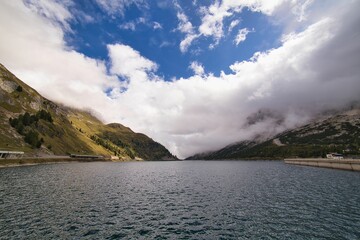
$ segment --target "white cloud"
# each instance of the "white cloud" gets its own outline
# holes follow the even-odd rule
[[[251,32],[251,31],[246,28],[242,28],[244,29],[240,29],[237,35],[234,40],[234,42],[237,46],[238,45],[242,42],[246,40],[247,34]]]
[[[112,104],[104,92],[105,89],[120,86],[115,77],[108,76],[104,62],[87,57],[82,54],[70,49],[66,45],[64,41],[64,34],[60,25],[54,23],[52,19],[47,18],[48,15],[41,14],[34,8],[28,8],[20,1],[2,1],[0,9],[0,27],[4,33],[0,39],[0,62],[2,63],[21,79],[36,89],[46,97],[65,104],[82,108],[92,106],[101,109],[102,105]],[[57,3],[53,6],[48,6],[49,9],[58,7]],[[63,25],[67,25],[65,21]]]
[[[153,28],[154,30],[161,29],[162,29],[162,25],[160,23],[156,22],[151,22],[146,19],[147,18],[141,17],[135,20],[127,22],[125,22],[119,25],[120,30],[121,29],[135,31],[138,25],[144,25]]]
[[[232,13],[228,11],[228,9],[218,2],[215,2],[215,3],[211,5],[207,8],[203,8],[203,14],[202,23],[199,27],[199,31],[202,35],[207,36],[213,36],[216,41],[219,41],[223,36],[223,19],[232,15]]]
[[[311,5],[314,1],[315,0],[304,0],[306,1],[296,3],[292,9],[292,12],[297,16],[297,20],[300,22],[305,21],[307,18],[307,10]]]
[[[96,21],[96,18],[93,16],[87,14],[83,11],[79,9],[73,8],[71,8],[71,14],[75,17],[77,21],[84,24],[93,23]]]
[[[187,51],[189,47],[196,38],[198,38],[198,35],[192,34],[187,34],[185,38],[180,42],[180,49],[182,53],[183,51],[183,53]]]
[[[289,13],[298,18],[298,21],[302,21],[306,19],[306,11],[313,2],[313,0],[271,0],[273,1],[265,0],[252,0],[238,1],[224,0],[222,1],[217,1],[209,6],[201,8],[202,17],[201,24],[198,28],[198,36],[212,37],[215,41],[209,46],[212,48],[219,44],[220,40],[225,36],[224,29],[224,20],[240,12],[245,8],[247,8],[254,12],[261,12],[261,13],[269,16],[278,14],[280,17],[277,19],[283,19],[285,25],[289,20]],[[230,32],[235,26],[239,24],[239,20],[233,20],[228,27],[228,32]],[[286,9],[286,11],[279,11],[282,9]]]
[[[162,44],[159,45],[159,48],[167,47],[175,45],[174,43],[168,41],[164,41],[160,43]]]
[[[121,29],[135,31],[136,29],[136,23],[132,21],[128,22],[126,22],[119,25],[120,30]]]
[[[59,24],[64,27],[68,30],[70,30],[70,28],[68,24],[68,20],[72,18],[71,14],[67,9],[67,8],[60,4],[56,2],[53,2],[45,0],[29,0],[24,3],[33,11],[34,11],[52,21],[53,24]]]
[[[188,18],[184,12],[183,11],[180,5],[176,2],[175,5],[178,11],[177,13],[177,17],[179,21],[178,25],[177,30],[185,34],[185,38],[180,42],[180,49],[183,53],[187,51],[189,47],[195,39],[199,37],[199,35],[195,33],[194,28],[192,24],[188,19]]]
[[[155,21],[154,23],[153,21],[153,29],[156,29],[154,30],[158,29],[162,29],[163,28],[161,24],[160,23]]]
[[[190,64],[189,68],[192,69],[195,75],[199,75],[200,76],[204,75],[205,71],[204,72],[204,67],[199,62],[195,61],[194,61]]]
[[[233,28],[237,26],[240,22],[240,20],[233,20],[230,24],[228,30],[229,34],[233,29]]]
[[[123,16],[126,10],[129,6],[134,5],[140,8],[148,6],[144,0],[96,0],[97,4],[108,14],[112,16],[118,15]]]
[[[193,65],[197,72],[194,76],[166,81],[155,75],[157,64],[143,56],[137,51],[129,46],[118,44],[108,45],[110,63],[106,64],[69,49],[64,42],[64,33],[62,28],[43,16],[39,16],[37,11],[28,9],[19,1],[0,1],[0,26],[3,33],[0,39],[0,61],[18,76],[48,98],[76,107],[92,108],[101,113],[107,122],[120,122],[138,132],[143,132],[166,146],[175,154],[184,157],[198,152],[216,149],[233,142],[250,138],[259,133],[272,134],[304,122],[312,116],[326,109],[342,107],[352,101],[359,101],[360,84],[359,80],[360,72],[359,65],[360,59],[359,28],[360,18],[358,14],[359,1],[333,2],[333,8],[322,9],[317,12],[318,16],[311,25],[305,26],[301,32],[296,32],[283,38],[281,45],[277,48],[257,53],[248,61],[236,62],[230,66],[232,73],[215,76],[202,70],[199,63]],[[259,112],[266,113],[262,121],[250,124],[248,120]],[[117,81],[115,74],[126,80],[126,91],[122,92],[123,84]],[[269,12],[277,10],[271,8],[273,0],[266,7],[257,5]],[[108,88],[113,89],[110,99],[104,92]],[[110,76],[105,67],[110,64]]]
[[[114,74],[128,78],[131,81],[144,81],[148,80],[148,72],[156,71],[157,68],[157,64],[141,56],[139,52],[126,45],[120,44],[115,44],[113,45],[108,45],[107,47],[109,52],[109,56],[111,60],[111,66],[110,73]]]
[[[179,19],[179,24],[177,29],[181,32],[183,33],[190,34],[194,32],[194,29],[192,23],[190,22],[185,14],[181,12],[178,12],[177,15],[178,21]]]

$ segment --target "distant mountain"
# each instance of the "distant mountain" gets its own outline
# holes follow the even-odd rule
[[[108,156],[115,155],[124,160],[129,159],[160,160],[171,160],[176,159],[165,147],[143,134],[134,132],[129,128],[117,123],[114,123],[106,125],[88,112],[74,109],[57,104],[41,96],[40,94],[20,80],[0,64],[0,150],[7,150],[24,151],[27,156],[57,155],[76,154],[92,154]]]
[[[325,157],[326,153],[333,152],[342,153],[346,155],[360,155],[360,109],[356,107],[355,109],[350,110],[335,114],[329,117],[323,117],[303,126],[290,130],[284,132],[272,137],[265,137],[257,136],[257,138],[251,141],[244,141],[232,144],[217,151],[197,154],[187,159],[202,159],[206,160],[219,159],[281,159],[291,157]]]

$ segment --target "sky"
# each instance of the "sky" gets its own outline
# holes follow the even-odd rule
[[[138,132],[144,133],[165,146],[174,154],[182,158],[201,152],[216,150],[233,143],[256,138],[260,136],[267,137],[305,123],[323,112],[344,108],[360,100],[360,6],[360,0],[224,0],[212,1],[188,0],[184,1],[170,0],[147,1],[143,0],[16,0],[12,1],[0,1],[0,62],[22,80],[53,101],[92,112],[106,123],[119,122]]]

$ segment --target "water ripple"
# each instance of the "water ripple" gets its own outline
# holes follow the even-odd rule
[[[358,191],[360,183],[360,173],[286,165],[280,162],[240,162],[230,161],[194,162],[183,162],[104,163],[59,164],[0,169],[0,239],[360,239],[360,195]]]

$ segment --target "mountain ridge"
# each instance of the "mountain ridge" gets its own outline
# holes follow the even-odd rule
[[[129,128],[119,123],[115,123],[105,124],[90,112],[69,107],[54,102],[42,96],[34,89],[19,79],[0,63],[0,150],[24,151],[26,156],[37,156],[79,154],[100,155],[109,157],[115,155],[121,160],[141,159],[144,160],[175,160],[178,158],[172,155],[166,148],[144,134],[134,132]],[[46,116],[50,116],[51,120],[47,119]],[[29,143],[33,140],[33,146]]]
[[[316,119],[311,121],[304,125],[286,130],[273,136],[262,139],[258,137],[252,140],[241,141],[236,143],[233,143],[218,150],[209,152],[196,154],[187,158],[189,160],[201,159],[206,160],[233,159],[282,159],[290,157],[325,157],[328,152],[337,152],[349,156],[360,155],[360,110],[359,106],[355,105],[351,109],[338,112],[332,115],[321,116]]]

